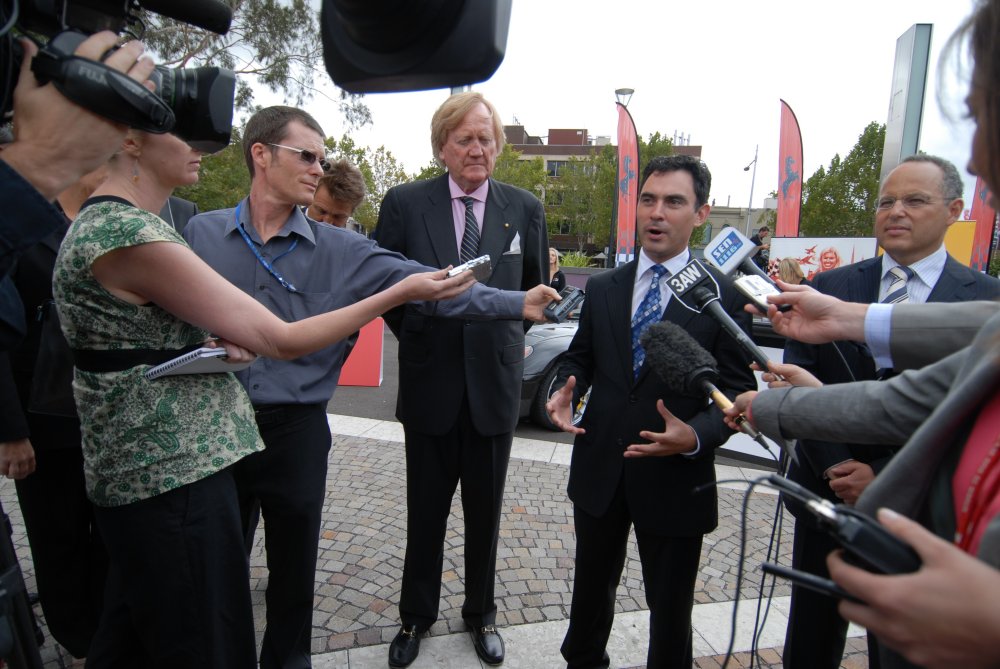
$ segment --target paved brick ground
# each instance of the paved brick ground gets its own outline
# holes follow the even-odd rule
[[[335,435],[319,554],[312,649],[315,654],[387,643],[398,629],[397,608],[405,535],[404,451],[401,443]],[[509,470],[498,558],[499,626],[560,620],[568,617],[575,545],[570,505],[565,494],[568,467],[534,461],[512,459]],[[705,539],[696,603],[731,601],[735,597],[740,551],[740,521],[744,498],[742,491],[719,489],[720,526]],[[460,500],[456,495],[446,541],[440,621],[429,631],[433,636],[464,630],[460,612],[462,597],[462,514]],[[741,597],[759,597],[756,566],[767,554],[776,496],[757,492],[747,500],[747,562],[755,571],[741,588]],[[633,538],[618,598],[619,612],[645,609],[638,553]],[[29,589],[33,587],[32,567],[11,481],[0,482],[0,499],[14,523],[14,540]],[[267,580],[262,551],[264,527],[251,560],[251,577],[258,633],[263,628],[263,595]],[[843,667],[854,669],[867,666],[863,639],[850,639]],[[42,648],[46,669],[71,665],[50,638]],[[754,667],[780,667],[780,648],[762,649]],[[723,656],[697,658],[698,668],[722,667]],[[729,667],[750,667],[750,653],[738,653],[730,660]],[[790,525],[779,534],[786,555],[791,541]],[[780,585],[773,590],[775,596],[789,595],[788,586]]]

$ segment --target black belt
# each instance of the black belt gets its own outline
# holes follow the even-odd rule
[[[173,350],[147,349],[118,349],[112,350],[72,349],[74,366],[82,371],[100,373],[123,371],[139,365],[158,365],[168,361],[178,356],[197,349],[202,344],[196,344],[185,348]]]
[[[316,403],[314,404],[276,404],[254,405],[255,419],[259,427],[285,422],[299,415],[311,413],[317,410],[322,410],[325,412],[324,404]]]

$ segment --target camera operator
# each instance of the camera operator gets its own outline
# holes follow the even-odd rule
[[[0,155],[0,200],[6,204],[0,214],[0,278],[9,272],[16,257],[63,225],[63,217],[51,203],[58,194],[104,162],[120,147],[127,128],[88,111],[67,99],[52,84],[40,85],[29,68],[38,48],[30,41],[22,40],[25,54],[14,95],[14,140]],[[153,60],[143,57],[143,44],[132,40],[104,59],[106,65],[127,74],[137,81],[145,82],[154,68]],[[19,339],[24,329],[20,302],[12,291],[4,289],[0,299],[0,350],[7,350]],[[75,55],[97,60],[117,43],[118,37],[108,30],[93,35],[80,44]],[[11,82],[0,81],[5,86]]]

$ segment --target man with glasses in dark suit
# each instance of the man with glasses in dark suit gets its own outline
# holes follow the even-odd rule
[[[884,179],[877,201],[873,231],[884,255],[816,274],[812,286],[817,290],[846,301],[862,303],[894,303],[953,302],[1000,298],[1000,281],[967,268],[949,255],[943,242],[948,228],[962,215],[962,179],[954,165],[936,156],[920,154],[906,158]],[[799,450],[800,461],[789,466],[788,477],[834,503],[852,504],[897,450],[889,446],[849,444],[807,440]],[[848,623],[838,614],[836,600],[794,585],[783,656],[785,669],[837,669],[842,661]],[[819,346],[787,340],[783,361],[801,366],[826,384],[891,377],[892,369],[874,359],[865,343],[845,341]],[[796,518],[793,548],[793,567],[826,577],[826,557],[837,545],[816,525],[814,516],[793,501],[786,500],[786,506]]]

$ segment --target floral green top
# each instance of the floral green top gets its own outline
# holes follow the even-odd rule
[[[97,373],[75,370],[74,396],[81,421],[86,484],[89,498],[99,506],[117,506],[137,502],[210,476],[247,455],[263,449],[250,402],[242,386],[231,373],[165,376],[149,382],[143,375],[150,365],[140,365],[118,372]],[[173,228],[154,215],[116,198],[104,198],[84,208],[69,230],[59,252],[54,273],[54,296],[64,334],[73,349],[105,350],[126,349],[178,349],[204,341],[209,333],[182,321],[152,303],[140,306],[123,301],[103,288],[90,270],[95,259],[116,249],[154,242],[186,243]]]

